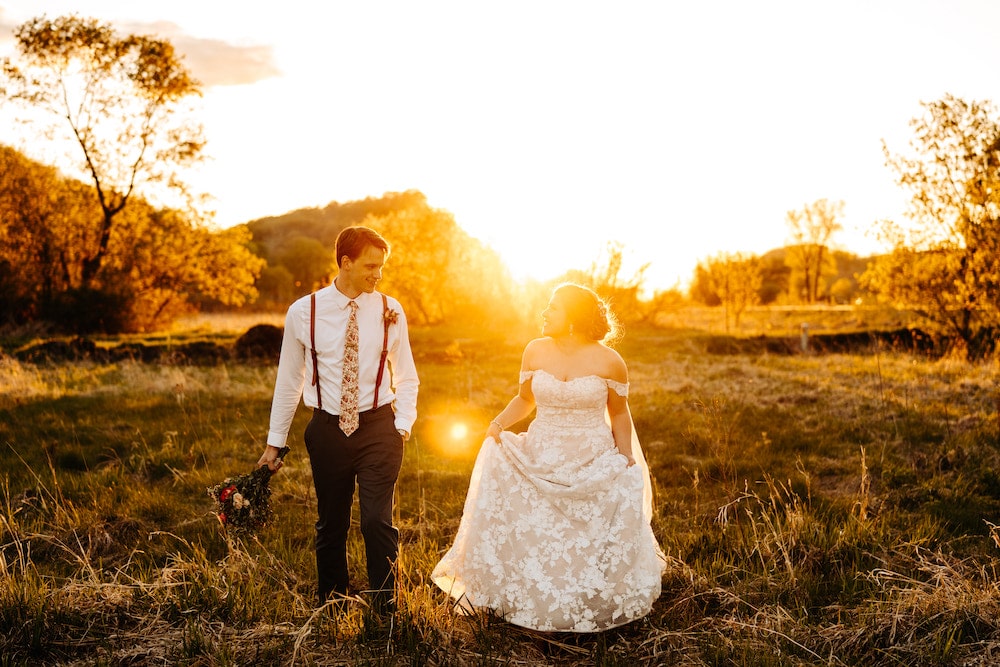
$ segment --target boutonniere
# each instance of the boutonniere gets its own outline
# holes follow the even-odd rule
[[[398,321],[399,313],[396,311],[388,308],[384,310],[383,315],[384,322],[388,325],[394,324]]]

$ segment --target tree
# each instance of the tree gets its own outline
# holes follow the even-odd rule
[[[466,322],[487,321],[502,324],[521,315],[508,312],[511,300],[510,278],[498,255],[462,230],[449,212],[429,206],[423,196],[411,194],[404,200],[397,200],[403,207],[380,215],[372,214],[363,222],[385,235],[392,248],[384,274],[382,289],[397,296],[407,309],[407,317],[416,324],[433,324],[448,320]]]
[[[259,293],[259,297],[254,304],[254,308],[263,312],[283,312],[299,295],[295,285],[295,278],[289,269],[283,265],[276,266],[267,266],[262,270],[256,283],[256,287]]]
[[[300,289],[302,293],[309,293],[329,283],[336,271],[336,261],[334,243],[327,246],[315,239],[296,234],[286,245],[279,258],[279,266],[284,266],[291,272],[295,286]]]
[[[608,241],[602,252],[586,271],[572,270],[563,275],[563,279],[590,287],[609,303],[617,318],[623,322],[635,322],[647,319],[653,315],[651,309],[642,306],[640,296],[645,280],[645,274],[649,267],[649,263],[643,264],[629,277],[624,276],[625,252],[623,244],[616,241]]]
[[[793,273],[790,279],[790,293],[793,285],[801,285],[801,296],[806,303],[812,304],[818,302],[823,290],[823,277],[836,270],[835,264],[831,260],[828,245],[833,234],[843,228],[838,219],[843,215],[844,202],[830,202],[825,199],[820,199],[797,210],[787,211],[786,222],[790,231],[790,244],[786,256],[786,260]]]
[[[968,102],[947,94],[940,100],[922,104],[926,113],[910,122],[914,132],[911,155],[891,153],[883,141],[887,165],[896,172],[899,185],[911,194],[907,214],[909,225],[890,220],[882,222],[882,238],[890,243],[893,251],[879,258],[862,277],[864,285],[885,301],[918,314],[930,328],[960,340],[969,361],[984,358],[994,351],[1000,324],[1000,125],[995,107],[988,102]]]
[[[202,157],[201,128],[183,113],[186,101],[200,94],[199,85],[184,68],[169,42],[145,36],[117,36],[109,25],[72,16],[50,20],[43,17],[28,21],[15,30],[18,60],[4,59],[0,84],[0,98],[20,106],[25,120],[36,125],[47,146],[65,147],[66,171],[84,180],[57,177],[55,171],[36,170],[32,178],[34,196],[12,205],[21,224],[3,223],[8,234],[37,249],[35,255],[20,258],[23,268],[33,267],[52,279],[28,298],[35,315],[77,330],[135,330],[159,326],[201,298],[236,305],[254,297],[253,281],[262,264],[249,253],[246,232],[214,232],[206,226],[180,173]],[[179,205],[159,210],[151,205],[157,199]],[[8,192],[17,185],[5,178],[0,187]]]
[[[762,305],[769,305],[784,299],[788,300],[790,288],[791,269],[786,261],[787,255],[787,248],[782,247],[763,254],[760,259],[761,265],[761,287],[759,292]]]
[[[101,289],[101,270],[107,260],[117,220],[137,188],[156,183],[185,198],[189,193],[178,176],[179,170],[199,161],[204,144],[200,128],[178,113],[187,98],[200,94],[199,84],[186,71],[169,42],[146,36],[118,36],[109,25],[71,15],[55,19],[35,18],[15,28],[15,35],[20,62],[4,59],[0,96],[30,111],[25,119],[41,124],[49,138],[60,136],[74,146],[71,162],[91,185],[101,213],[93,237],[89,238],[75,288]]]
[[[688,295],[691,300],[709,307],[716,307],[722,304],[721,298],[715,291],[711,273],[710,259],[698,263],[695,268],[693,277],[688,290]]]
[[[693,298],[700,300],[707,305],[722,305],[724,309],[725,330],[729,332],[731,318],[735,328],[739,328],[741,317],[746,308],[760,303],[760,291],[762,283],[762,260],[756,255],[740,253],[721,253],[698,264],[691,293]]]
[[[129,217],[127,229],[132,235],[118,234],[111,250],[104,273],[119,276],[116,282],[127,287],[119,292],[127,297],[125,307],[128,317],[125,328],[134,331],[146,331],[160,328],[179,315],[191,310],[193,304],[220,304],[239,307],[256,298],[254,282],[264,263],[249,251],[250,236],[245,227],[235,227],[219,231],[192,224],[184,213],[173,210],[157,210],[138,200],[123,214]]]
[[[9,323],[44,320],[59,330],[80,333],[148,330],[165,324],[197,303],[239,305],[254,297],[253,281],[263,262],[249,251],[250,233],[244,226],[218,232],[191,222],[185,213],[173,210],[156,210],[140,197],[119,214],[121,223],[111,239],[101,271],[101,289],[80,287],[86,248],[91,247],[96,229],[78,222],[93,218],[98,208],[87,185],[60,175],[55,168],[37,163],[15,150],[0,145],[0,314]]]
[[[64,179],[55,168],[36,163],[12,148],[0,146],[0,295],[0,303],[8,321],[36,320],[47,305],[59,295],[77,286],[79,278],[79,248],[86,242],[88,229],[75,223],[79,218],[94,214],[97,208],[84,185]]]

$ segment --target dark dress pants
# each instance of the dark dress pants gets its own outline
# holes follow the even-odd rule
[[[350,526],[354,492],[357,482],[360,510],[360,526],[365,545],[369,586],[373,592],[372,607],[384,609],[392,600],[395,589],[394,567],[398,552],[398,531],[392,524],[394,489],[403,459],[403,441],[394,424],[394,413],[390,404],[360,414],[359,428],[348,437],[340,429],[338,416],[316,410],[305,432],[305,443],[310,459],[318,506],[315,543],[320,604],[332,596],[348,594],[349,577],[346,545]]]

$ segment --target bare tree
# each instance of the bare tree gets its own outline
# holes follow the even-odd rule
[[[804,300],[810,304],[818,302],[821,293],[822,279],[832,263],[829,244],[834,233],[843,229],[839,220],[843,214],[844,202],[831,202],[825,199],[821,199],[798,210],[787,211],[786,219],[790,232],[790,244],[786,255],[788,265],[797,275],[793,275],[790,281],[790,291],[797,281],[801,282]]]
[[[652,316],[651,309],[641,302],[640,296],[645,280],[645,274],[649,267],[649,263],[639,266],[631,276],[623,275],[625,260],[625,247],[620,241],[608,241],[588,269],[571,269],[560,276],[555,282],[564,281],[574,282],[591,288],[607,301],[620,321],[626,323],[642,321]]]

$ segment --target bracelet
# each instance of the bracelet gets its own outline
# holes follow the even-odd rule
[[[496,425],[501,432],[504,430],[504,429],[499,422],[495,419],[494,419],[490,421],[491,426],[492,425]]]

